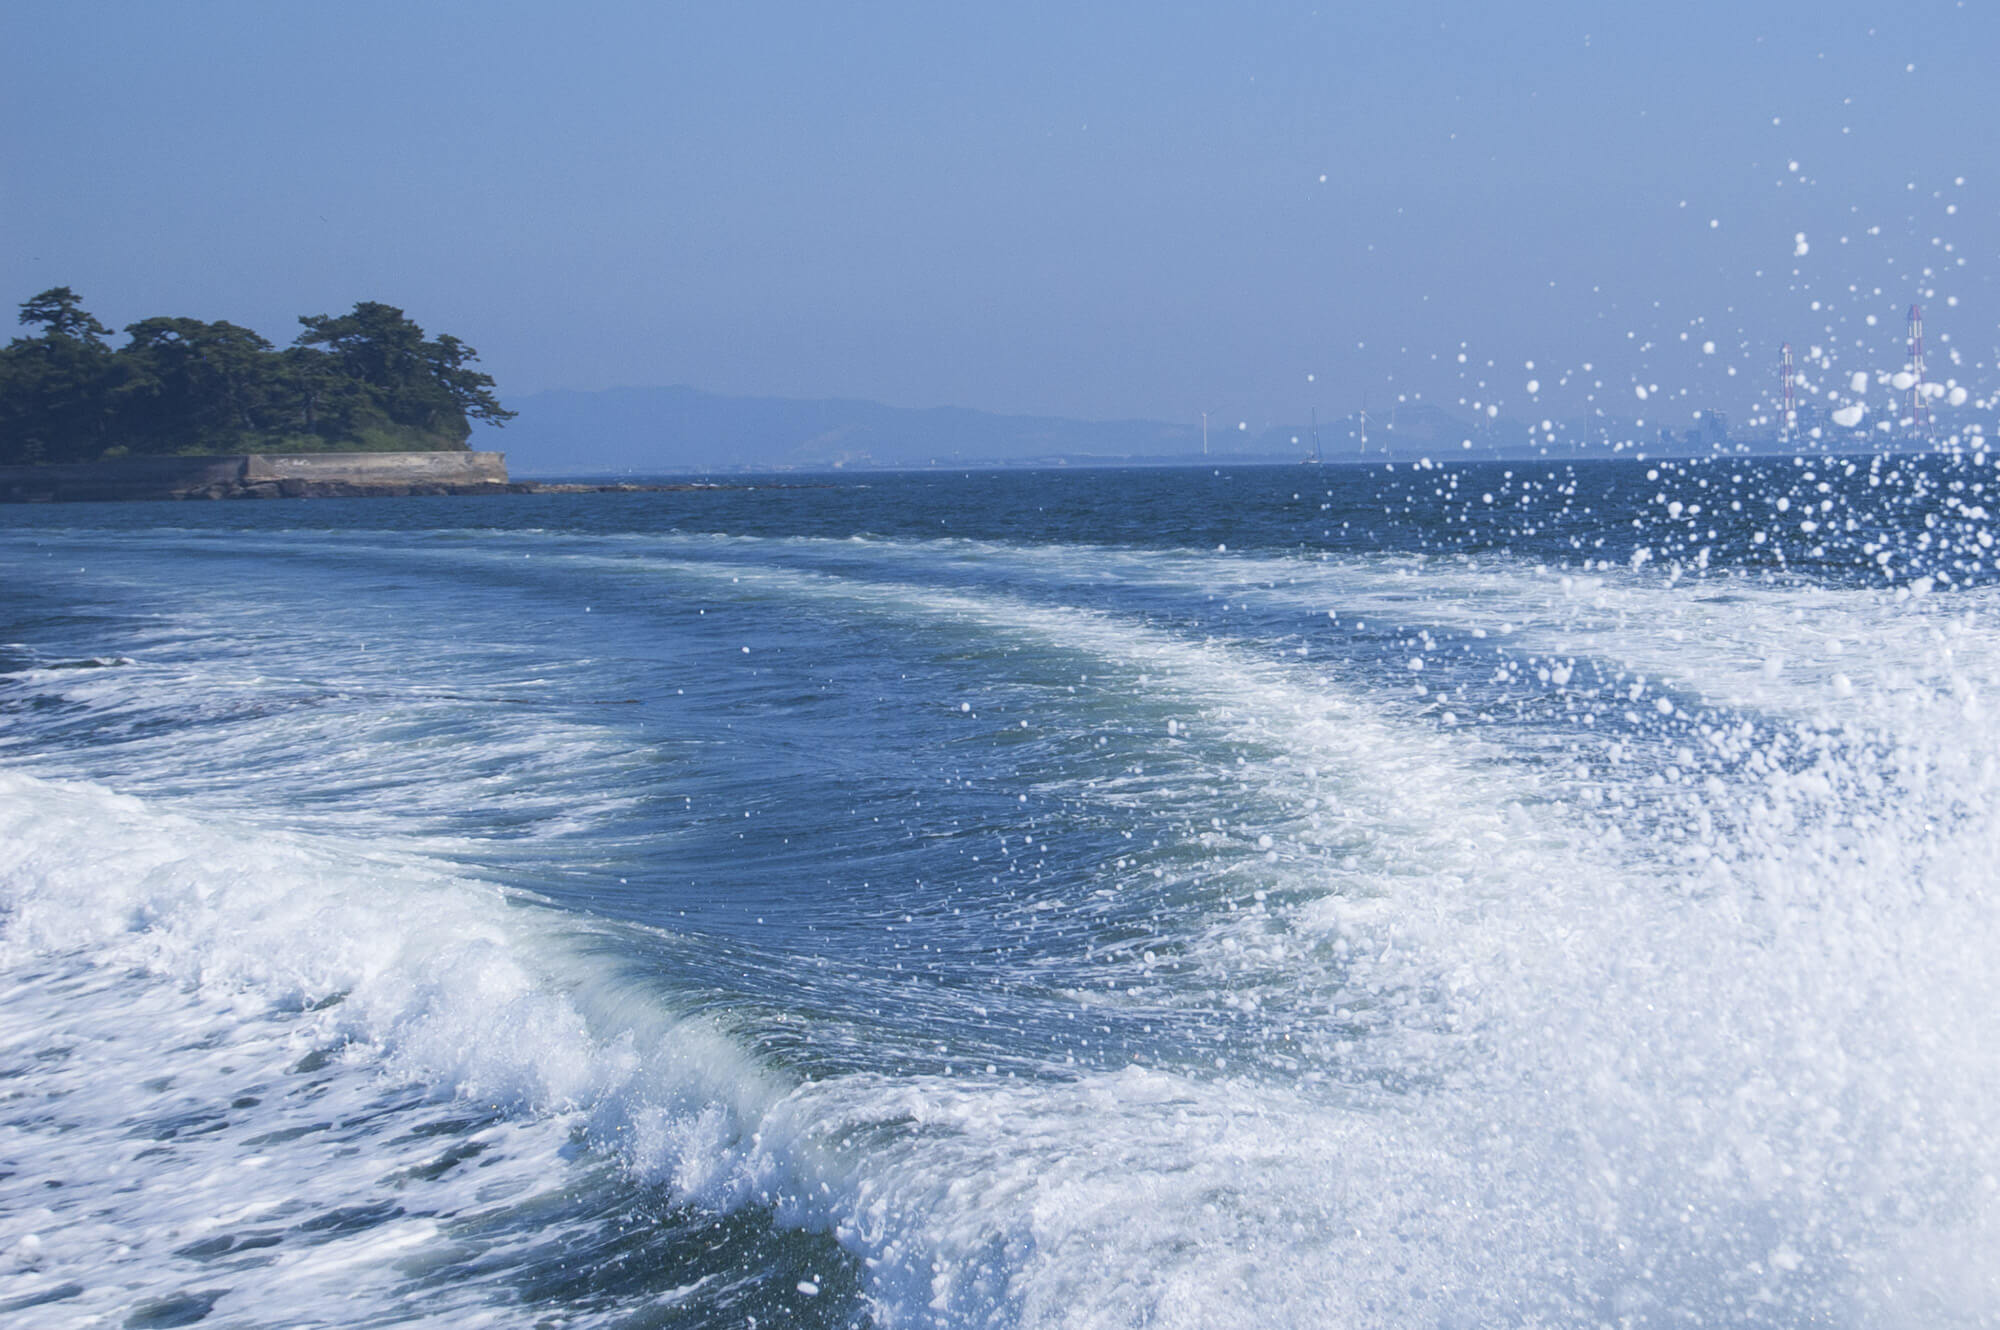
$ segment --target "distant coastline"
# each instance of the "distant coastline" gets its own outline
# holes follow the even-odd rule
[[[956,407],[899,407],[865,400],[734,397],[684,386],[548,391],[511,399],[505,442],[514,470],[523,475],[779,474],[975,468],[1150,466],[1234,466],[1304,462],[1318,449],[1325,465],[1432,462],[1563,462],[1602,459],[1928,451],[1937,442],[2000,436],[2000,415],[1987,405],[1940,406],[1932,431],[1828,428],[1782,439],[1767,422],[1731,428],[1725,413],[1704,411],[1696,429],[1663,428],[1659,419],[1603,415],[1537,422],[1480,414],[1468,420],[1428,401],[1401,402],[1364,415],[1303,408],[1293,423],[1236,421],[1213,429],[1205,452],[1200,421],[1092,420],[1002,414]],[[473,441],[497,447],[501,437],[480,427]]]

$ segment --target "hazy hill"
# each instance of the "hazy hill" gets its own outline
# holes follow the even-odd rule
[[[1092,422],[1052,417],[1004,415],[960,408],[909,409],[860,400],[729,397],[685,387],[546,392],[507,401],[519,417],[504,430],[481,427],[472,446],[505,451],[513,474],[527,476],[971,465],[1076,462],[1198,462],[1203,449],[1199,424],[1133,420]],[[1510,417],[1466,420],[1428,402],[1404,402],[1371,410],[1363,447],[1359,414],[1319,419],[1316,432],[1326,462],[1431,458],[1469,461],[1502,458],[1605,456],[1636,447],[1658,455],[1692,455],[1709,449],[1659,440],[1657,426],[1611,417],[1555,422],[1552,434]],[[1313,427],[1308,423],[1272,424],[1246,430],[1216,421],[1210,437],[1210,458],[1237,462],[1302,460],[1312,453]],[[1782,446],[1772,439],[1734,444],[1737,451],[1771,451]],[[1844,434],[1817,447],[1851,445],[1858,437]]]
[[[945,465],[1061,458],[1148,459],[1200,453],[1199,427],[1144,421],[1089,422],[1047,417],[1009,416],[957,408],[906,409],[866,401],[728,397],[684,387],[614,389],[597,392],[553,391],[509,401],[520,416],[503,431],[483,431],[476,446],[505,450],[514,474],[701,471],[705,470]]]

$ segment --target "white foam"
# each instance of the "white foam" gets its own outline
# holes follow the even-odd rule
[[[654,1169],[691,1178],[708,1173],[786,1087],[700,1018],[674,1015],[664,1003],[636,1003],[630,988],[581,956],[579,931],[560,914],[417,860],[258,830],[204,825],[101,790],[0,771],[0,965],[16,986],[7,998],[18,1040],[90,1050],[58,1073],[56,1116],[10,1120],[7,1149],[94,1184],[106,1219],[94,1230],[61,1216],[67,1244],[38,1265],[40,1281],[84,1283],[84,1307],[131,1304],[161,1291],[148,1282],[176,1277],[169,1251],[205,1235],[365,1194],[382,1174],[421,1163],[441,1147],[364,1138],[358,1152],[283,1149],[257,1157],[200,1149],[171,1169],[137,1162],[127,1138],[147,1099],[132,1088],[145,1079],[178,1082],[193,1109],[239,1121],[224,1139],[233,1148],[300,1117],[360,1112],[397,1082],[504,1117],[512,1141],[501,1174],[540,1187],[573,1128],[588,1126],[614,1140],[651,1125]],[[335,1306],[365,1287],[386,1297],[401,1280],[380,1244],[452,1247],[415,1220],[328,1247],[286,1245],[284,1280]],[[229,1083],[272,1079],[311,1050],[332,1050],[351,1071],[328,1102],[220,1113]],[[48,1225],[25,1210],[0,1225],[0,1250]],[[141,1179],[145,1198],[124,1199],[121,1172]],[[693,1167],[667,1160],[668,1136]]]
[[[1559,669],[1580,658],[1688,692],[1719,707],[1842,723],[1901,708],[1911,692],[1963,689],[1963,679],[2000,679],[2000,597],[1987,588],[1957,592],[1947,604],[1924,604],[1893,586],[1876,589],[1766,583],[1744,577],[1685,579],[1670,571],[1564,570],[1509,556],[1338,555],[1320,559],[1240,556],[1224,562],[1185,553],[1080,547],[1026,547],[964,541],[927,544],[882,541],[878,559],[892,567],[936,569],[955,562],[968,570],[1014,565],[1039,588],[1082,588],[1106,582],[1201,593],[1229,601],[1294,608],[1316,617],[1332,606],[1348,619],[1480,635],[1522,657],[1537,656]],[[773,541],[771,545],[831,559],[830,541]],[[758,542],[673,539],[668,547],[714,545],[748,551]],[[1766,663],[1781,656],[1791,664],[1780,678],[1771,678]]]
[[[818,1202],[795,1154],[778,1150],[766,1194],[837,1224],[876,1205],[886,1228],[843,1228],[910,1281],[929,1277],[930,1306],[950,1321],[996,1307],[1026,1323],[1121,1324],[1186,1304],[1190,1325],[1366,1316],[1325,1291],[1375,1286],[1398,1267],[1477,1322],[1517,1295],[1554,1319],[1767,1302],[1792,1317],[1825,1300],[1887,1322],[1948,1294],[1910,1264],[1912,1246],[2000,1270],[1987,1177],[2000,1175],[2000,1006],[1980,961],[2000,940],[1982,866],[2000,851],[1987,743],[1964,730],[1896,755],[1904,776],[1931,773],[1947,795],[1885,800],[1875,755],[1825,747],[1804,769],[1767,769],[1684,797],[1694,835],[1666,828],[1666,843],[1624,844],[1618,825],[1536,798],[1538,777],[1494,750],[1454,741],[1233,648],[1184,642],[1109,615],[1041,607],[1013,599],[760,571],[765,589],[973,621],[982,634],[1023,635],[1117,661],[1236,739],[1254,738],[1290,760],[1249,776],[1273,789],[1312,760],[1359,803],[1350,832],[1376,847],[1374,861],[1293,917],[1308,946],[1291,954],[1294,984],[1337,983],[1376,1013],[1368,1036],[1314,1051],[1420,1089],[1367,1109],[1168,1076],[1155,1096],[1116,1080],[998,1094],[940,1088],[954,1124],[934,1151],[921,1131],[902,1173],[866,1163]],[[1316,1197],[1318,1226],[1294,1234],[1285,1261],[1317,1272],[1283,1288],[1217,1277],[1249,1244],[1157,1221],[1174,1181],[1226,1147],[1184,1128],[1203,1116],[1272,1126],[1265,1173],[1241,1174],[1228,1206],[1284,1214]],[[888,1086],[842,1083],[804,1089],[780,1110],[802,1140],[851,1133],[808,1110],[825,1101],[870,1122]],[[1093,1153],[1125,1161],[1094,1180],[1102,1196],[1087,1205],[1067,1186],[1079,1142],[1046,1124],[1089,1125]],[[1382,1131],[1418,1143],[1381,1175],[1351,1164],[1385,1152]],[[1791,620],[1783,597],[1741,617],[1763,626]],[[1061,1139],[1047,1158],[1012,1164],[1038,1132]],[[1976,1282],[1953,1314],[1977,1316],[1992,1285]],[[1882,1195],[1904,1197],[1923,1220],[1881,1214]],[[1563,1291],[1558,1269],[1591,1271],[1584,1288]],[[1955,828],[1943,847],[1929,839],[1941,813]],[[1907,1129],[1913,1085],[1927,1127]],[[1427,1305],[1405,1296],[1386,1324]],[[1139,1288],[1116,1270],[1160,1272]],[[1347,1223],[1356,1243],[1326,1236]]]
[[[1971,1322],[1999,1303],[1993,1279],[1940,1278],[1941,1269],[2000,1271],[1993,1179],[2000,1165],[2000,989],[1982,960],[2000,946],[2000,912],[1985,889],[2000,843],[1991,729],[1978,710],[1884,670],[1873,688],[1932,721],[1895,726],[1888,750],[1806,742],[1792,766],[1765,766],[1673,796],[1685,819],[1631,845],[1616,818],[1585,816],[1526,789],[1542,779],[1500,752],[1458,743],[1231,648],[1182,642],[1113,617],[901,586],[830,585],[764,572],[790,594],[845,597],[975,619],[984,632],[1034,635],[1142,668],[1207,720],[1280,749],[1292,765],[1258,773],[1272,787],[1308,760],[1377,795],[1355,821],[1384,857],[1293,917],[1337,952],[1338,965],[1295,951],[1295,981],[1337,983],[1388,1014],[1349,1050],[1359,1069],[1397,1069],[1416,1092],[1362,1108],[1169,1076],[1156,1097],[1109,1089],[1093,1111],[1051,1104],[1103,1085],[986,1097],[954,1088],[944,1164],[911,1163],[900,1191],[873,1172],[833,1192],[920,1211],[921,1255],[905,1263],[949,1319],[991,1306],[1026,1323],[1121,1324],[1187,1305],[1190,1325],[1369,1318],[1325,1291],[1377,1287],[1398,1269],[1433,1293],[1394,1300],[1383,1324],[1434,1311],[1481,1321],[1527,1304],[1554,1321],[1768,1305],[1785,1322],[1828,1302],[1865,1323],[1908,1323],[1934,1309]],[[1215,1273],[1257,1243],[1158,1224],[1165,1187],[1225,1148],[1185,1127],[1209,1111],[1232,1122],[1276,1123],[1263,1174],[1237,1172],[1236,1192],[1194,1191],[1250,1213],[1287,1213],[1299,1191],[1319,1206],[1282,1261],[1316,1273],[1279,1288]],[[1795,594],[1695,604],[1748,636],[1745,668],[1686,647],[1659,621],[1672,589],[1644,583],[1604,628],[1614,649],[1670,655],[1711,692],[1754,691],[1777,641],[1798,639]],[[1006,1165],[1043,1115],[1089,1123],[1094,1154],[1124,1161],[1094,1179],[1102,1203],[1086,1204],[1069,1188],[1075,1139],[1021,1169]],[[1937,622],[1865,592],[1824,598],[1857,630],[1908,631],[1905,663],[1934,659]],[[803,1090],[782,1112],[855,1092],[864,1118],[879,1090],[837,1085]],[[1515,572],[1491,579],[1511,600],[1564,598]],[[1373,1152],[1397,1161],[1380,1175],[1352,1163]],[[1160,1284],[1137,1287],[1117,1271],[1159,1271]],[[1559,1269],[1591,1273],[1565,1289]]]
[[[1193,746],[1180,776],[1093,786],[1100,801],[1242,811],[1241,824],[1188,828],[1187,877],[1222,883],[1205,924],[1175,936],[1184,1002],[1268,1001],[1263,1046],[1244,1068],[1138,1067],[1029,1079],[858,1074],[796,1084],[589,955],[590,924],[455,876],[435,863],[345,843],[193,821],[107,792],[0,772],[0,894],[9,974],[157,975],[193,991],[191,1022],[246,1040],[229,1018],[345,991],[341,1005],[291,1018],[283,1038],[348,1047],[357,1066],[505,1110],[537,1142],[540,1125],[587,1121],[634,1173],[715,1207],[764,1204],[787,1223],[830,1230],[863,1259],[883,1324],[1068,1326],[1730,1323],[1981,1324],[2000,1303],[2000,983],[1991,976],[2000,923],[1988,886],[2000,839],[1993,728],[1959,697],[1850,664],[1864,692],[1912,709],[1878,746],[1805,743],[1784,763],[1679,779],[1656,767],[1609,778],[1612,796],[1655,788],[1668,817],[1638,836],[1628,816],[1583,810],[1584,777],[1558,779],[1498,736],[1469,741],[1253,648],[1190,640],[1123,616],[896,581],[773,569],[747,560],[733,567],[662,562],[659,576],[743,578],[747,593],[1107,661],[1106,701],[1158,742]],[[1694,688],[1757,699],[1794,604],[1751,588],[1744,607],[1709,605],[1743,636],[1719,666],[1671,637],[1674,590],[1635,579],[1569,622],[1564,591],[1519,568],[1451,570],[1347,567],[1285,593],[1310,598],[1337,585],[1385,611],[1520,622],[1536,633],[1599,632],[1603,654],[1682,669]],[[1901,631],[1903,603],[1843,601],[1854,627]],[[300,1268],[320,1288],[351,1278],[359,1246]],[[33,1215],[38,1280],[89,1258],[54,1249]],[[421,1250],[436,1236],[413,1222],[369,1238]],[[172,1006],[151,983],[103,1001]],[[1463,576],[1417,603],[1389,591]],[[1911,614],[1910,651],[1942,621]],[[162,1182],[204,1196],[203,1177]],[[1779,680],[1803,669],[1794,643]]]

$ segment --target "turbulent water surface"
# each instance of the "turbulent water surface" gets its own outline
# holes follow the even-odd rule
[[[682,493],[10,509],[0,514],[0,1314],[10,1326],[379,1324],[681,1326],[1932,1326],[2000,1324],[2000,724],[2000,618],[1986,508],[2000,473],[1984,457],[911,475]]]

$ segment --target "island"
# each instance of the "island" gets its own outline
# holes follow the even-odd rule
[[[162,315],[127,325],[122,346],[69,287],[55,287],[22,302],[19,321],[32,331],[0,349],[0,501],[299,497],[517,492],[564,488],[509,483],[503,454],[469,449],[472,420],[502,425],[515,414],[501,406],[473,348],[449,334],[432,337],[394,305],[368,301],[339,316],[307,315],[293,344],[282,349],[245,326]]]

